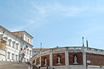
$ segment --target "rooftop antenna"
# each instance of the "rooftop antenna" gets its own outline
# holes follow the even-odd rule
[[[82,47],[84,47],[84,37],[82,37]]]

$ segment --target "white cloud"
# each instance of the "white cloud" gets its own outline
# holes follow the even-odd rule
[[[94,10],[102,11],[102,8],[99,9],[101,10],[99,10],[95,8],[92,9],[92,8],[84,6],[83,7],[79,7],[67,6],[61,4],[57,2],[55,2],[51,4],[39,5],[41,4],[32,3],[32,5],[33,9],[27,11],[31,11],[29,12],[33,14],[30,14],[31,18],[28,18],[24,20],[28,23],[23,26],[19,27],[16,28],[19,29],[25,29],[23,28],[27,27],[31,25],[31,27],[36,28],[34,27],[39,27],[47,22],[44,21],[47,21],[47,18],[52,16],[54,14],[56,16],[73,17],[71,16],[87,16],[89,15],[85,12],[88,11],[96,11]]]

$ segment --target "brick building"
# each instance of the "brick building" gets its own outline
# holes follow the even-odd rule
[[[39,53],[33,57],[31,58],[31,62],[36,65],[41,67],[41,69],[46,69],[46,67],[49,67],[57,69],[104,69],[104,50],[92,48],[82,47],[60,47],[56,48],[51,48],[47,50],[41,50],[40,53]]]

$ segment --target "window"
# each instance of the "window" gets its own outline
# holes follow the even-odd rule
[[[30,40],[31,45],[32,43],[31,38]]]
[[[27,49],[27,54],[29,54],[29,49]]]
[[[30,54],[30,52],[28,48],[27,50],[27,54]]]
[[[16,54],[16,61],[18,61],[18,56]]]
[[[25,37],[26,42],[27,41],[27,37]]]
[[[21,36],[21,39],[23,39],[23,36]]]
[[[32,54],[31,49],[30,51],[30,57]]]
[[[8,52],[8,59],[10,59],[10,52]]]
[[[14,60],[14,54],[12,52],[12,60]]]
[[[15,42],[13,40],[12,44],[12,48],[15,48]]]
[[[16,48],[18,51],[18,44],[16,44]]]
[[[28,50],[28,54],[30,54],[30,50]]]
[[[28,38],[28,42],[29,44],[29,40]]]
[[[9,41],[7,41],[6,44],[7,45],[9,46]]]
[[[9,46],[11,46],[11,40],[9,40]]]

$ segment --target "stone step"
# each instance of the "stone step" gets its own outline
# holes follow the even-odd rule
[[[0,62],[0,69],[28,69],[29,65],[25,63],[21,62]]]

